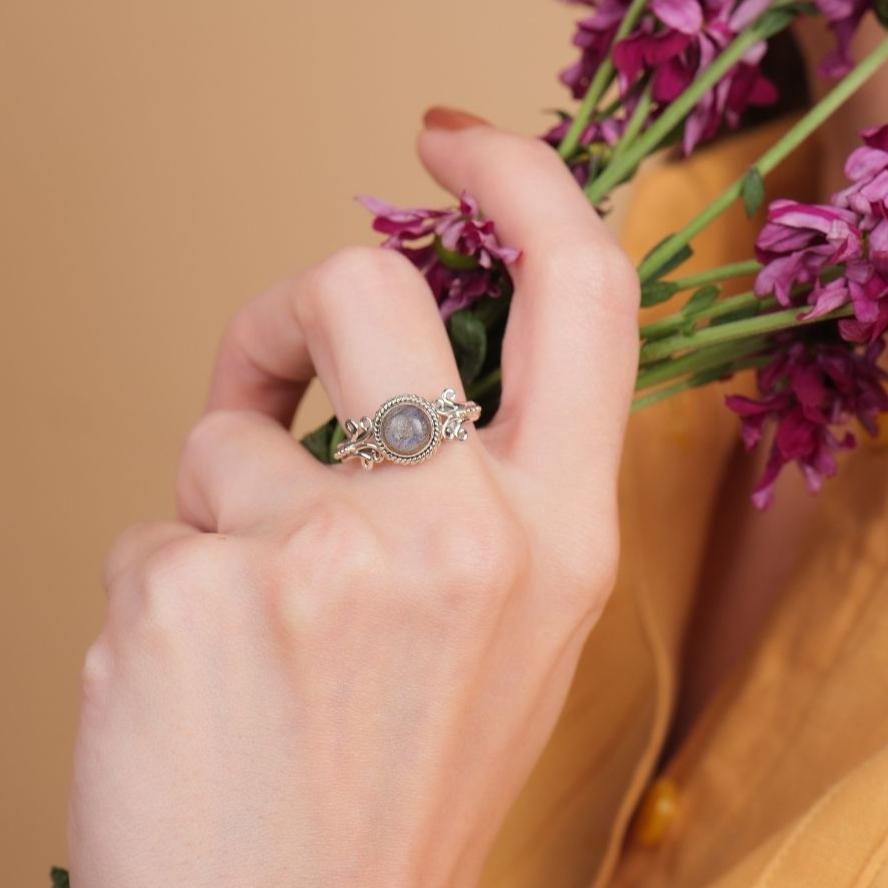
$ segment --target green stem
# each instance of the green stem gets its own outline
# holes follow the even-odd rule
[[[724,345],[701,349],[678,358],[662,362],[652,367],[641,369],[636,380],[635,391],[640,391],[685,375],[698,373],[728,364],[741,358],[746,358],[759,352],[768,345],[768,336],[753,336],[742,340]]]
[[[790,154],[857,90],[888,58],[888,37],[866,57],[828,94],[809,111],[751,166],[764,176]],[[646,257],[639,268],[639,276],[643,283],[650,280],[663,265],[711,222],[725,211],[741,195],[745,174],[732,184],[701,213],[687,224],[683,229],[665,241]],[[604,193],[620,180],[620,170],[612,175],[610,165],[593,185],[607,178]],[[641,145],[655,128],[651,127],[639,140],[634,147]],[[706,78],[704,74],[678,101],[691,92]],[[724,58],[744,35],[740,36],[718,59]],[[590,200],[601,199],[597,194],[590,194]],[[676,106],[678,102],[669,108],[668,115]],[[716,67],[718,60],[707,72]]]
[[[621,95],[617,95],[607,106],[593,113],[592,120],[606,120],[613,116],[623,105],[625,97]]]
[[[635,399],[631,404],[630,412],[634,413],[656,404],[680,393],[699,387],[702,383],[693,377],[689,377],[670,386],[666,386]],[[770,360],[770,356],[756,356],[739,361],[731,366],[729,372],[733,375],[744,370],[762,366]]]
[[[583,132],[600,100],[610,83],[614,72],[614,67],[611,57],[613,47],[629,34],[644,10],[648,0],[632,0],[615,35],[608,54],[598,67],[575,117],[558,150],[561,157],[567,159],[574,153],[580,141]]]
[[[586,186],[586,195],[592,204],[598,204],[620,183],[630,174],[643,159],[653,152],[674,129],[678,127],[705,94],[716,85],[753,45],[777,32],[763,21],[775,7],[771,8],[752,26],[738,35],[703,73],[689,86],[631,146],[621,157],[618,163],[610,163],[601,174]],[[789,16],[783,27],[787,26],[793,17]]]
[[[753,335],[776,332],[783,329],[824,322],[853,315],[853,306],[847,305],[829,313],[815,318],[800,319],[799,314],[802,309],[795,307],[729,323],[707,327],[689,334],[681,334],[649,343],[641,348],[640,362],[643,366],[666,358],[676,353],[731,341]]]
[[[635,97],[639,91],[639,83],[632,85],[625,93],[621,93],[615,96],[614,99],[602,108],[596,109],[590,119],[593,121],[601,121],[609,119],[615,115],[618,110],[626,104],[626,102]]]
[[[751,275],[757,273],[762,266],[757,260],[747,260],[718,267],[698,274],[676,280],[672,283],[676,288],[676,292],[697,288],[708,284]]]
[[[620,139],[615,148],[610,162],[612,163],[624,153],[632,144],[641,131],[648,119],[653,105],[652,84],[648,83],[644,89]]]
[[[725,316],[741,310],[756,306],[759,314],[770,311],[778,305],[776,298],[772,297],[763,298],[758,296],[752,291],[747,291],[717,302],[706,309],[695,311],[691,317],[683,310],[640,327],[640,336],[641,340],[658,338],[668,333],[683,328],[691,319],[696,322]],[[829,266],[821,271],[819,275],[820,283],[825,284],[840,277],[845,271],[844,266]],[[791,297],[807,296],[813,289],[813,284],[802,284],[791,289]],[[696,279],[689,277],[681,281],[674,284],[681,285]],[[701,278],[705,277],[705,273],[696,277]]]
[[[701,310],[693,315],[693,322],[721,317],[753,306],[762,310],[768,310],[774,303],[763,300],[752,291],[748,291],[720,301],[706,309]],[[682,311],[640,327],[641,340],[651,340],[660,338],[667,334],[682,328],[692,319]]]

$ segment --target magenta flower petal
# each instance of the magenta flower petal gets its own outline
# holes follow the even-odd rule
[[[803,263],[801,254],[791,254],[787,256],[777,257],[766,264],[757,275],[754,288],[757,295],[763,297],[773,294],[781,305],[787,308],[790,304],[790,296],[792,288],[798,283],[804,283],[809,280],[809,276],[801,273]]]
[[[888,124],[878,127],[869,128],[862,131],[861,136],[864,142],[867,146],[888,152]]]
[[[792,329],[778,335],[770,362],[757,373],[760,400],[729,398],[726,405],[741,418],[743,443],[754,446],[764,439],[764,428],[773,425],[775,432],[765,472],[752,497],[757,506],[764,509],[772,499],[775,481],[786,464],[795,463],[814,493],[837,471],[836,453],[855,447],[855,436],[843,428],[853,418],[871,434],[876,434],[879,417],[888,411],[887,373],[878,365],[888,333],[888,173],[888,153],[884,149],[888,127],[864,132],[865,147],[852,152],[845,169],[853,184],[835,195],[831,205],[806,205],[784,200],[773,202],[756,243],[756,253],[763,265],[755,285],[759,295],[774,294],[783,305],[809,305],[804,320],[819,318],[851,303],[854,317]],[[813,284],[807,296],[800,285]]]
[[[618,86],[624,100],[635,95],[641,78],[652,79],[653,119],[708,68],[744,27],[756,19],[768,5],[768,0],[652,0],[634,29],[612,49],[612,59],[618,74]],[[777,99],[777,87],[761,73],[760,64],[767,47],[763,41],[749,48],[741,60],[716,86],[703,96],[686,120],[682,140],[683,151],[690,154],[697,145],[716,136],[724,126],[737,127],[747,107],[771,104]],[[592,14],[578,22],[573,42],[581,51],[580,59],[560,75],[577,99],[583,96],[592,78],[609,51],[618,26],[629,4],[629,0],[567,0],[591,9]],[[584,183],[586,176],[581,168],[573,167],[577,180]]]
[[[850,154],[845,164],[844,171],[847,177],[855,182],[865,178],[870,179],[888,167],[888,152],[881,149],[865,146],[856,149]]]
[[[644,69],[646,58],[646,50],[651,39],[649,35],[639,33],[626,38],[616,45],[613,51],[613,64],[626,83],[633,83]]]
[[[767,221],[756,240],[756,254],[763,266],[757,277],[755,291],[762,296],[773,293],[782,305],[789,305],[791,292],[795,286],[815,282],[823,270],[838,263],[853,262],[861,257],[863,246],[862,236],[855,224],[855,214],[847,209],[833,206],[809,205],[779,199],[770,204]],[[835,287],[816,289],[814,316],[829,311],[839,293]]]
[[[694,0],[651,0],[651,9],[664,25],[680,32],[690,35],[698,33],[703,26],[703,13],[699,4]]]
[[[744,444],[750,449],[764,440],[764,428],[772,425],[775,431],[765,471],[753,493],[753,501],[757,508],[766,508],[772,500],[775,482],[786,465],[796,463],[812,493],[819,490],[824,479],[834,475],[837,467],[836,453],[853,448],[856,442],[853,435],[847,432],[838,438],[836,430],[853,417],[872,432],[877,428],[877,417],[888,410],[888,395],[884,387],[886,374],[877,366],[881,348],[873,347],[862,353],[838,339],[808,344],[791,332],[784,335],[784,345],[775,352],[770,364],[760,370],[757,378],[761,400],[729,395],[725,404],[740,418]]]
[[[888,278],[888,220],[882,219],[869,234],[869,256],[875,271],[881,277]]]
[[[469,192],[462,192],[458,207],[441,210],[397,208],[373,197],[359,197],[358,201],[374,215],[373,229],[389,235],[382,246],[399,251],[409,259],[425,277],[438,303],[440,313],[445,320],[455,311],[468,307],[483,297],[499,297],[510,284],[506,267],[520,257],[520,251],[499,243],[492,220],[482,218],[477,201]]]
[[[729,26],[732,32],[738,33],[750,25],[767,9],[770,4],[771,0],[742,0],[732,13],[728,21]]]
[[[848,72],[854,63],[851,54],[851,43],[863,16],[871,6],[871,0],[814,0],[815,4],[828,23],[836,40],[835,49],[823,59],[820,65],[820,73],[827,77],[833,78],[842,76]]]
[[[811,320],[829,313],[843,306],[848,302],[850,291],[845,281],[841,277],[823,286],[818,285],[812,293],[812,309],[801,317],[806,320]]]
[[[689,69],[676,58],[672,58],[663,62],[654,74],[652,89],[653,98],[659,103],[668,103],[675,100],[692,82],[693,76]]]

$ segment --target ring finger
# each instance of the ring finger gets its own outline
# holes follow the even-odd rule
[[[290,283],[276,288],[242,309],[222,343],[214,376],[207,413],[237,408],[239,435],[247,436],[248,426],[255,425],[251,448],[231,446],[231,423],[203,422],[201,434],[193,435],[183,455],[178,498],[183,516],[205,529],[219,529],[222,513],[228,529],[256,519],[255,511],[276,500],[286,463],[291,462],[294,484],[312,485],[327,477],[282,426],[288,425],[307,381],[317,373],[341,422],[371,414],[387,398],[408,392],[432,399],[446,387],[457,388],[457,398],[462,398],[456,363],[434,300],[421,274],[403,256],[378,248],[350,248],[337,253]],[[266,421],[269,416],[281,423],[279,429]],[[269,496],[260,491],[265,477]]]

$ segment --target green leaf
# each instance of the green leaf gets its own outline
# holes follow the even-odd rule
[[[686,261],[693,255],[693,251],[689,244],[685,244],[672,256],[668,259],[650,275],[649,280],[653,281],[661,278],[678,267]],[[651,249],[642,261],[642,264],[647,261],[648,257],[658,250],[675,235],[669,235]]]
[[[718,286],[710,284],[702,287],[695,291],[682,310],[683,314],[689,317],[692,317],[712,305],[718,298],[720,291]]]
[[[330,464],[335,463],[335,453],[338,445],[345,439],[346,435],[345,431],[341,425],[336,421],[329,443],[327,456]]]
[[[672,282],[653,280],[643,285],[641,289],[641,306],[647,308],[669,300],[678,290],[677,285]]]
[[[761,15],[754,25],[756,31],[765,39],[775,35],[786,28],[803,10],[799,7],[792,5],[771,8]]]
[[[510,296],[505,294],[494,297],[484,297],[473,305],[472,311],[488,330],[504,320],[508,312],[510,305]]]
[[[697,316],[716,301],[720,293],[720,287],[710,284],[702,287],[695,291],[681,311],[682,315],[686,320],[680,329],[685,336],[695,333]]]
[[[57,867],[52,867],[50,872],[52,888],[69,888],[70,883],[68,871]]]
[[[747,216],[752,218],[761,206],[765,198],[765,185],[763,177],[757,167],[753,166],[748,171],[744,177],[741,188],[741,192]]]
[[[335,447],[334,439],[338,436],[338,440],[342,440],[344,434],[335,416],[325,423],[303,437],[300,443],[317,459],[324,464],[332,464],[334,460],[332,454]]]
[[[556,115],[559,119],[560,123],[568,122],[572,121],[572,115],[568,112],[559,108],[547,108],[543,109],[544,113],[551,113]]]
[[[888,0],[875,0],[872,7],[875,15],[880,24],[885,28],[888,28]]]
[[[487,331],[483,322],[472,311],[464,310],[453,314],[448,321],[447,328],[463,385],[468,386],[475,380],[483,367],[487,351]]]

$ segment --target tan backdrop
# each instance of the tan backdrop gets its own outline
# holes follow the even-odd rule
[[[48,864],[66,862],[63,826],[81,655],[100,624],[104,598],[98,580],[103,549],[127,522],[169,515],[175,461],[182,437],[200,409],[215,343],[226,319],[241,302],[270,282],[347,241],[374,243],[365,213],[349,200],[362,190],[405,204],[441,199],[414,159],[412,144],[423,107],[436,101],[462,105],[516,129],[536,133],[546,122],[540,111],[565,100],[553,74],[568,59],[571,12],[552,0],[521,4],[508,0],[392,0],[310,3],[305,0],[87,0],[81,3],[7,0],[0,6],[0,104],[2,336],[2,611],[0,615],[0,884],[45,886]],[[315,396],[312,419],[326,409]]]

